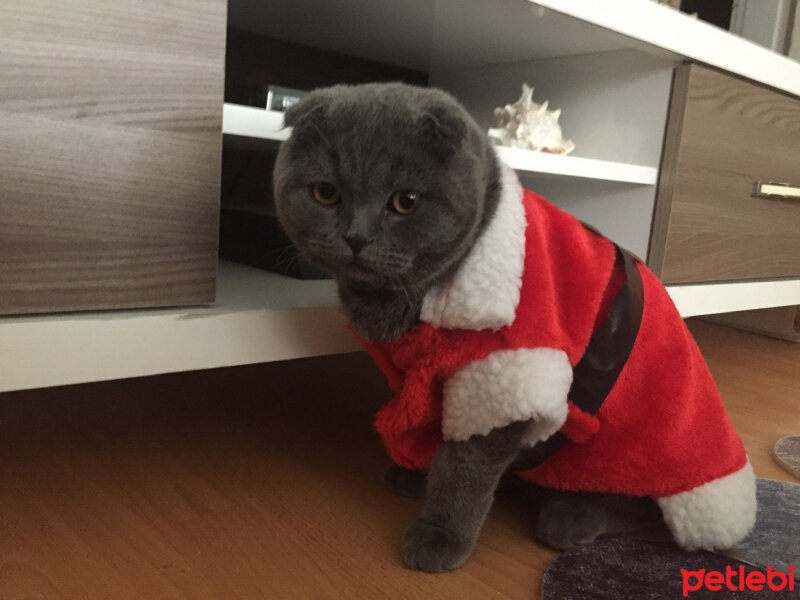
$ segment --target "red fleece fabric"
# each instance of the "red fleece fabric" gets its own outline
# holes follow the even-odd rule
[[[680,493],[741,469],[747,463],[744,448],[734,431],[704,360],[664,287],[644,264],[637,263],[644,285],[644,308],[641,327],[631,354],[616,384],[594,418],[571,406],[561,431],[573,441],[535,469],[519,473],[525,479],[555,489],[659,497]],[[573,366],[580,360],[595,329],[603,322],[611,300],[622,283],[613,245],[606,239],[587,230],[579,221],[528,190],[522,198],[526,215],[525,258],[519,304],[513,324],[494,330],[443,329],[422,323],[396,341],[376,343],[360,340],[385,374],[396,397],[379,411],[374,424],[394,462],[409,469],[428,469],[436,447],[442,442],[442,384],[459,369],[498,350],[545,347],[564,351]]]

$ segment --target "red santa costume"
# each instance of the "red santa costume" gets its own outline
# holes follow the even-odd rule
[[[568,399],[575,365],[580,361],[593,335],[603,323],[623,277],[614,245],[532,192],[522,190],[513,171],[504,168],[501,197],[494,216],[452,279],[428,293],[423,302],[419,325],[396,341],[376,343],[361,341],[385,374],[396,397],[377,414],[375,425],[394,461],[405,468],[427,470],[437,445],[444,440],[460,441],[518,421],[531,421],[524,440],[530,447],[557,434],[569,441],[538,467],[519,472],[520,477],[555,489],[655,497],[677,542],[686,549],[730,547],[742,539],[755,523],[755,479],[742,444],[733,429],[704,360],[664,287],[645,265],[636,262],[644,297],[641,319],[632,349],[611,390],[594,416],[578,408]]]

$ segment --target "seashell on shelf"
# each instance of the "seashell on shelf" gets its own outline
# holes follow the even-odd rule
[[[541,106],[532,100],[534,88],[523,83],[521,97],[517,102],[496,108],[494,112],[496,127],[488,129],[488,134],[493,144],[557,154],[568,154],[574,150],[575,146],[571,140],[564,140],[558,120],[562,110],[549,110],[547,100]]]

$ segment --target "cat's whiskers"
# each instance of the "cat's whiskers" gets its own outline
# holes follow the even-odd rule
[[[389,278],[390,285],[395,289],[399,288],[404,294],[410,308],[414,303],[409,293],[407,288],[404,284],[404,279],[408,283],[412,283],[411,279],[408,274],[404,272],[400,272],[400,273],[394,276]]]
[[[400,288],[403,292],[409,304],[409,306],[412,302],[411,298],[406,288],[403,284],[401,279],[399,279],[398,282],[400,286]]]
[[[381,249],[376,255],[376,260],[381,266],[386,267],[398,272],[402,273],[406,271],[410,265],[411,260],[406,251],[406,253],[392,249]]]
[[[279,253],[275,259],[275,266],[280,268],[286,265],[288,259],[289,263],[294,258],[296,259],[295,253],[290,252],[294,249],[294,245],[288,244],[281,249]]]

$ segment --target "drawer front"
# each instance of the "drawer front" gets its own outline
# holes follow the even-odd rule
[[[226,0],[137,0],[30,0],[0,4],[0,309],[1,314],[207,303],[214,300],[217,254]]]
[[[676,71],[654,221],[649,262],[665,283],[792,277],[800,276],[800,154],[800,100],[697,65],[684,65]],[[758,182],[777,182],[794,185],[772,191],[785,192],[786,197],[754,194]]]

